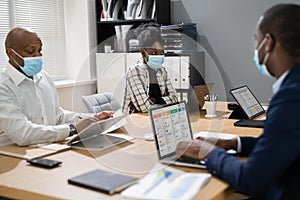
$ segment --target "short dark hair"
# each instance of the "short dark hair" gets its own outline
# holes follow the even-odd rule
[[[282,46],[291,56],[296,57],[300,57],[300,6],[296,4],[279,4],[274,6],[269,9],[263,14],[263,18],[260,24],[260,30],[262,33],[264,35],[268,33],[274,37],[275,41],[278,40]]]
[[[134,31],[137,36],[137,38],[139,42],[139,46],[142,48],[148,48],[152,46],[155,42],[159,42],[162,45],[164,45],[165,41],[161,35],[160,28],[160,26],[156,23],[149,23],[145,24],[141,24],[137,29],[136,27],[135,31]]]

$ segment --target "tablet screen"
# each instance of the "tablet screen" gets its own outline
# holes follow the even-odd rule
[[[238,88],[230,90],[231,93],[246,115],[247,115],[249,119],[253,119],[255,117],[264,113],[265,112],[263,108],[259,102],[247,86],[243,86]]]

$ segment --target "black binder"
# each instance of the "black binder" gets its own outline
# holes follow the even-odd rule
[[[68,179],[68,183],[74,184],[80,186],[96,190],[110,194],[115,194],[113,193],[119,192],[126,188],[135,183],[137,183],[138,179],[133,177],[118,174],[111,172],[98,169],[91,171],[75,177]]]

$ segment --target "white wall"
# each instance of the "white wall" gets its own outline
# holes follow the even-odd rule
[[[89,71],[84,71],[79,77],[79,73],[84,64],[90,65],[86,62],[89,57],[89,42],[88,19],[88,15],[87,0],[64,0],[65,16],[66,52],[67,79],[71,79],[74,80],[78,79],[83,80],[90,80],[90,75]]]
[[[258,72],[253,61],[254,43],[254,32],[257,21],[263,12],[274,4],[280,3],[299,3],[299,0],[221,0],[171,0],[171,19],[172,23],[190,22],[196,22],[199,36],[199,42],[205,47],[208,52],[206,59],[205,78],[210,82],[220,78],[217,71],[219,71],[224,81],[226,90],[228,92],[230,88],[247,84],[257,97],[262,101],[266,102],[272,95],[271,86],[275,79],[265,77]],[[233,98],[227,93],[227,100]]]
[[[78,83],[75,87],[73,83],[66,85],[66,84],[62,87],[57,86],[57,91],[60,99],[60,103],[61,107],[67,110],[85,113],[89,112],[88,111],[82,100],[82,96],[87,95],[94,94],[96,90],[96,82],[92,81],[94,82],[89,82],[82,84]]]
[[[95,63],[96,31],[95,0],[64,0],[65,23],[66,53],[67,81],[60,81],[56,82],[58,94],[60,98],[61,106],[65,109],[80,112],[88,112],[81,98],[84,95],[88,95],[96,93],[96,70]]]

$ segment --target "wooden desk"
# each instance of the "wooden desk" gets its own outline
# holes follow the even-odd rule
[[[94,169],[99,168],[112,171],[137,177],[143,178],[152,167],[158,162],[156,149],[153,141],[145,141],[143,137],[145,133],[151,132],[151,128],[148,116],[142,115],[132,115],[128,117],[128,123],[123,130],[129,134],[133,135],[137,138],[131,143],[121,145],[102,152],[91,152],[80,150],[70,150],[49,156],[49,158],[63,161],[62,166],[54,169],[46,169],[30,166],[23,160],[4,156],[0,156],[0,196],[4,196],[19,199],[125,199],[119,195],[110,196],[103,193],[68,184],[67,179]],[[244,136],[245,135],[256,136],[260,134],[263,129],[235,127],[233,125],[234,120],[227,119],[229,113],[226,109],[226,104],[219,102],[218,107],[218,118],[208,119],[203,117],[205,111],[201,111],[200,120],[199,119],[199,113],[191,113],[191,123],[193,131],[217,131],[236,134]],[[199,193],[195,199],[199,199],[203,200],[210,199],[225,199],[227,195],[234,191],[229,188],[228,184],[213,176],[210,181]],[[202,172],[207,173],[206,170],[195,169],[183,167],[175,167],[190,172]]]

